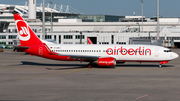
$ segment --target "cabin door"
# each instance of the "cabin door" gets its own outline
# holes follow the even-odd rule
[[[159,55],[159,49],[157,47],[155,50],[155,57],[158,57]]]

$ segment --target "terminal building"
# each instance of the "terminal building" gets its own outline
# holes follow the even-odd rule
[[[155,40],[157,35],[157,25],[156,18],[149,18],[143,17],[143,28],[141,23],[142,19],[142,16],[124,16],[102,15],[85,15],[80,12],[73,12],[74,8],[67,6],[60,5],[58,9],[58,5],[54,5],[51,8],[51,4],[47,4],[45,9],[45,13],[46,17],[45,18],[46,23],[45,24],[46,28],[45,39],[50,39],[54,40],[59,44],[81,44],[80,39],[82,39],[82,44],[87,44],[87,36],[91,39],[94,44],[132,44],[130,39],[134,38],[138,38],[149,39]],[[10,5],[0,4],[0,44],[13,44],[13,39],[18,39],[17,35],[17,31],[13,16],[11,12],[13,10],[21,15],[28,23],[31,28],[32,28],[39,38],[43,39],[42,28],[42,4],[38,5],[34,2],[35,3],[31,5],[36,5],[34,11],[29,11],[29,6],[32,0],[29,0],[29,3],[25,3],[25,5]],[[162,44],[167,47],[180,47],[180,18],[160,18],[160,39],[162,40]],[[30,18],[31,15],[35,16],[35,18]],[[50,22],[52,17],[52,23]],[[82,34],[79,33],[82,32]]]

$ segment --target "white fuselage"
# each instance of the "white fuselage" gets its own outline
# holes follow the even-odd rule
[[[145,45],[67,45],[49,44],[48,46],[51,50],[52,51],[58,53],[61,55],[70,55],[87,56],[91,56],[108,57],[112,57],[116,59],[116,61],[127,61],[144,62],[151,62],[165,61],[169,61],[178,57],[178,55],[170,50],[170,49],[159,46]]]

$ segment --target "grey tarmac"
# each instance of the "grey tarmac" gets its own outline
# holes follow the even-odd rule
[[[158,68],[159,63],[141,63],[141,64],[133,62],[131,63],[119,64],[114,68],[87,68],[88,63],[84,62],[83,63],[72,61],[68,62],[64,61],[59,61],[46,59],[39,57],[29,55],[22,52],[14,52],[10,49],[5,49],[4,52],[0,52],[0,101],[8,100],[9,101],[13,100],[20,101],[36,101],[34,100],[43,101],[180,101],[180,58],[175,59],[167,64],[162,65],[162,68]],[[172,49],[172,50],[180,55],[180,49]]]

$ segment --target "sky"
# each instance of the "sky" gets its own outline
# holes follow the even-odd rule
[[[53,4],[62,5],[69,5],[69,6],[74,8],[86,15],[102,15],[100,14],[107,15],[115,15],[128,16],[126,15],[132,16],[134,11],[138,17],[142,15],[142,5],[140,0],[45,0],[46,5],[50,1],[52,1]],[[180,0],[159,0],[160,2],[160,15],[164,17],[180,17]],[[142,0],[144,1],[143,6],[144,4],[144,16],[148,17],[152,17],[157,15],[157,0]],[[16,5],[26,3],[24,2],[29,0],[0,0],[0,4],[12,4]],[[37,4],[39,4],[43,1],[41,0],[36,0]]]

